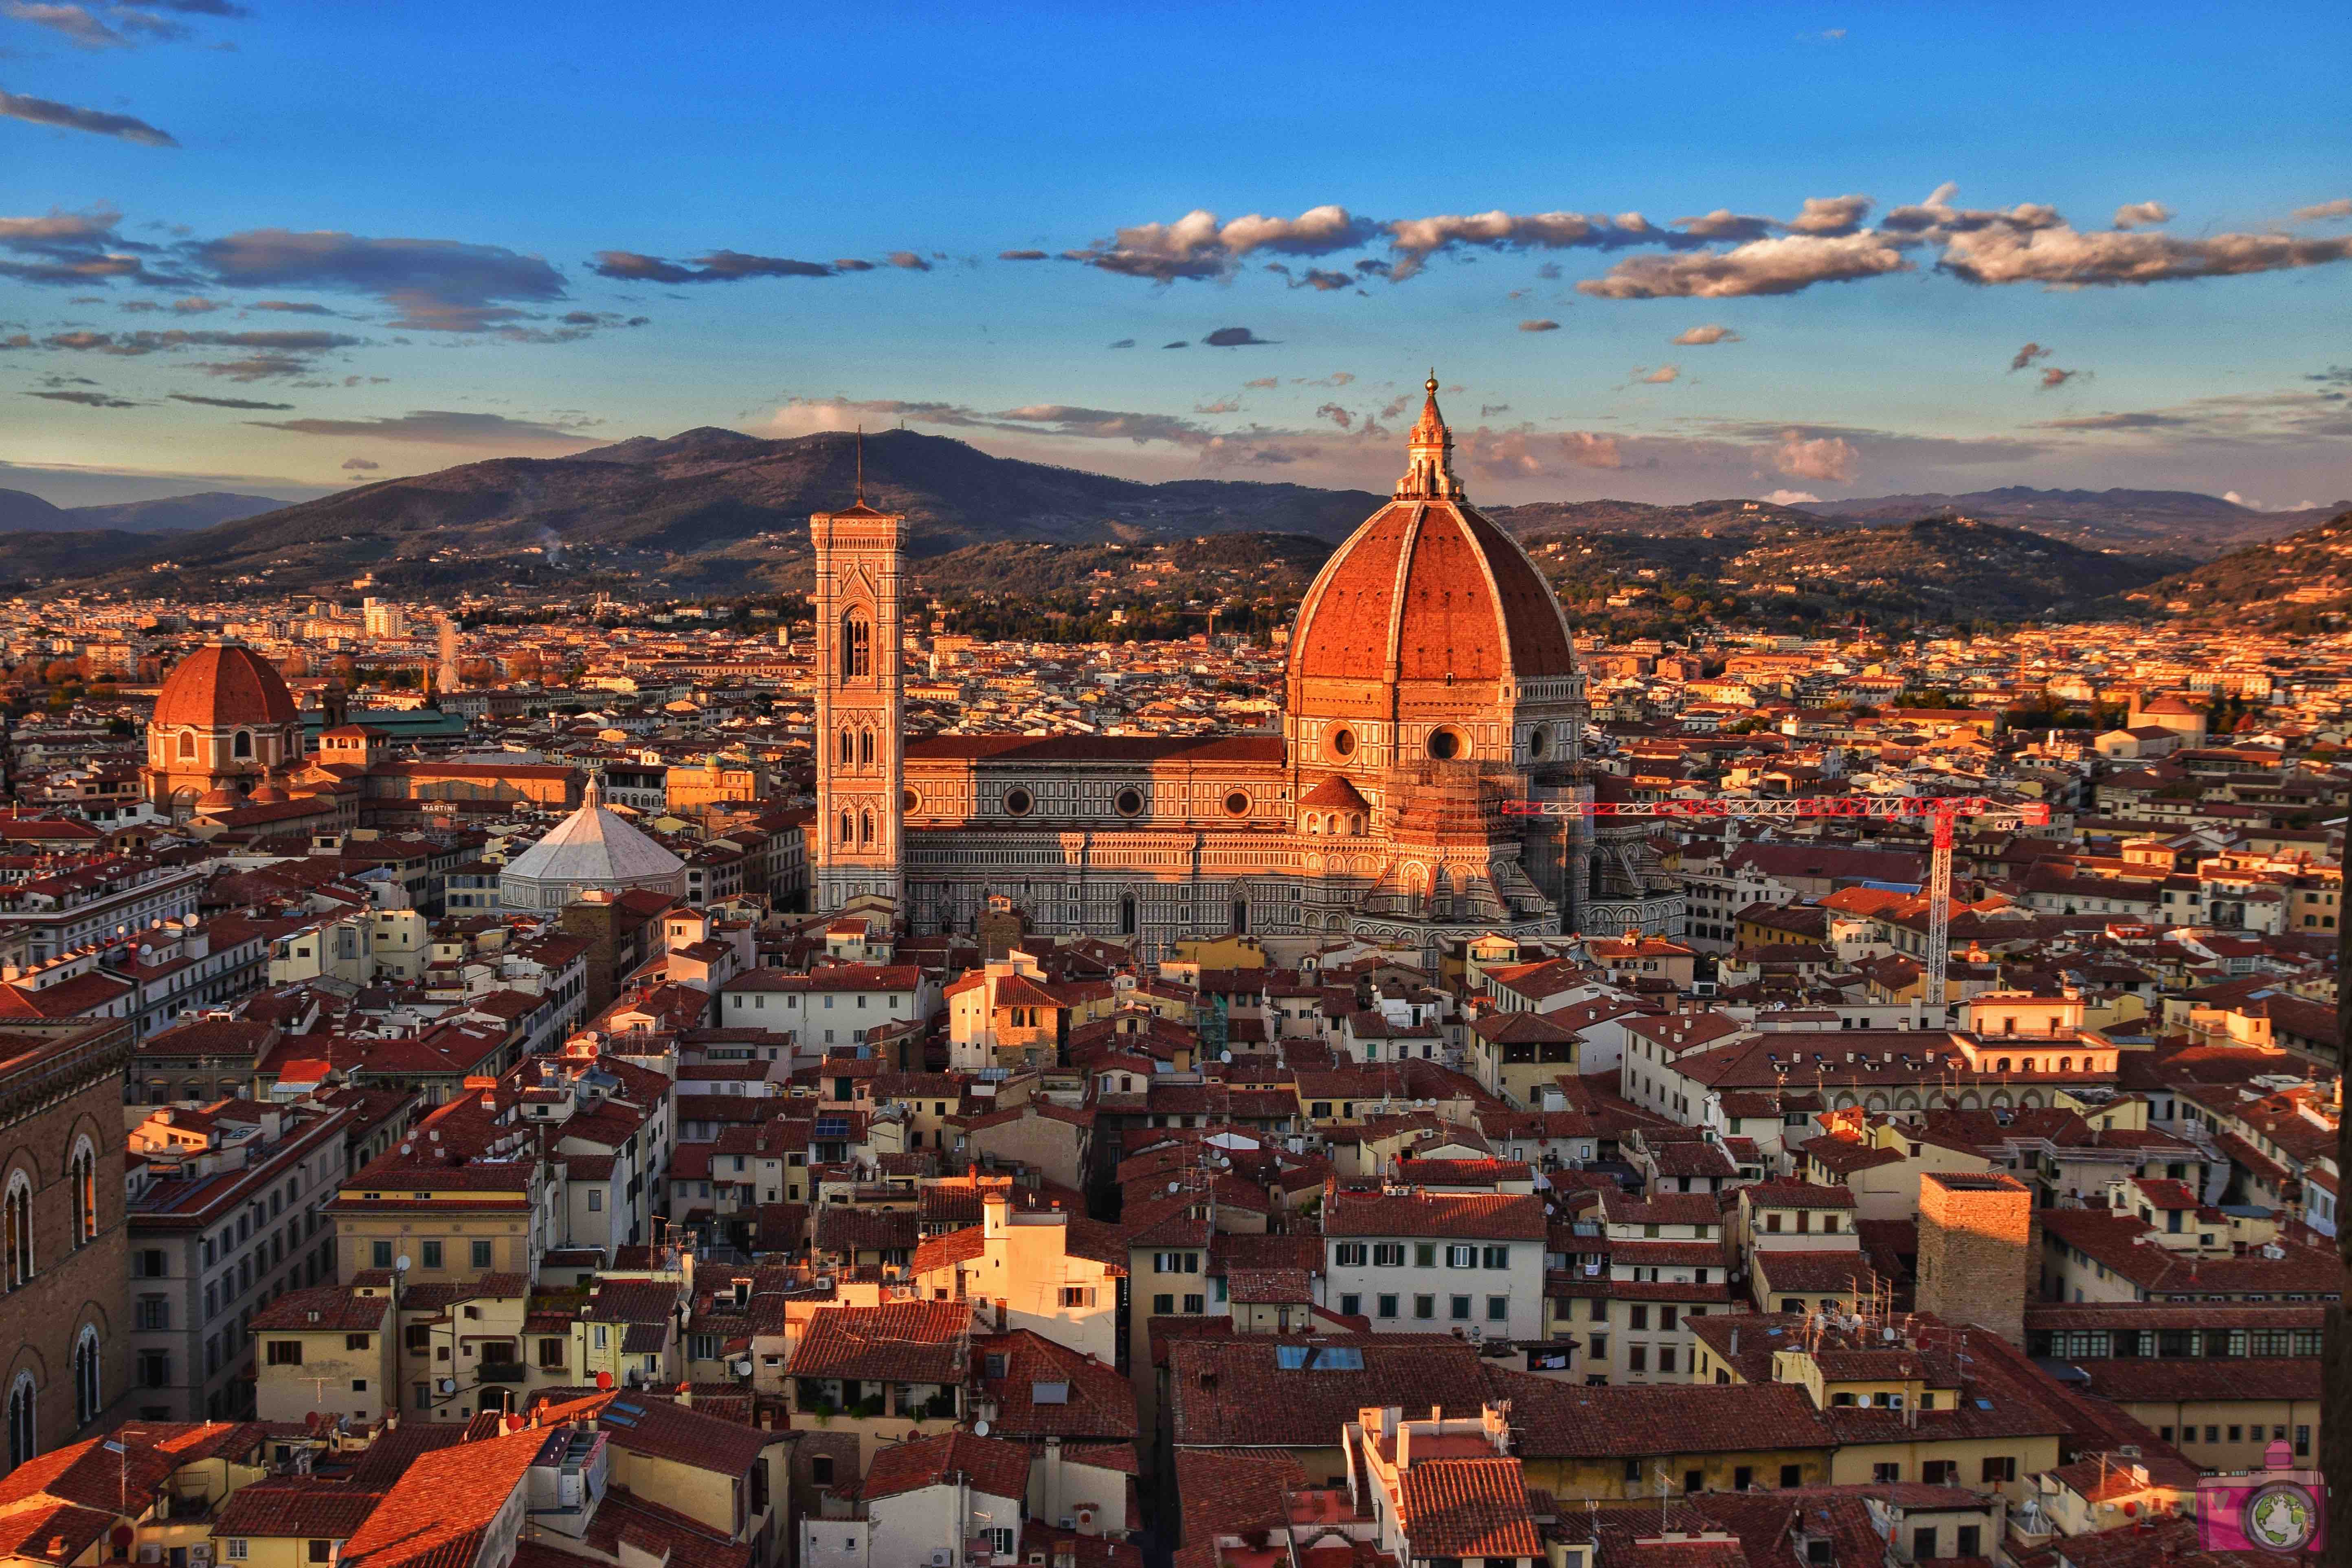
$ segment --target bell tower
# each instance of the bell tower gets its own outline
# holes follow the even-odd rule
[[[903,819],[903,684],[900,595],[905,515],[870,508],[863,493],[861,438],[857,497],[850,508],[811,516],[815,561],[815,715],[813,739],[817,770],[817,816],[808,845],[817,911],[839,910],[854,896],[887,896],[904,917]]]

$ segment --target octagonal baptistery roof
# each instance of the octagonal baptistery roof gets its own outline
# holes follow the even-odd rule
[[[1514,538],[1472,508],[1451,468],[1452,437],[1439,410],[1433,377],[1409,443],[1409,467],[1391,502],[1360,526],[1326,563],[1303,599],[1292,641],[1289,671],[1295,711],[1359,707],[1360,682],[1476,682],[1569,676],[1575,670],[1569,625],[1549,585]]]
[[[214,642],[196,650],[173,668],[158,696],[152,721],[155,725],[213,728],[286,725],[298,721],[299,712],[280,673],[249,647],[232,642]]]

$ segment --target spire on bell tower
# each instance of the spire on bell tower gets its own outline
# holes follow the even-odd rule
[[[1450,466],[1454,441],[1436,402],[1438,384],[1433,369],[1425,385],[1426,395],[1423,408],[1409,437],[1409,467],[1395,492],[1396,499],[1464,500],[1465,491]]]

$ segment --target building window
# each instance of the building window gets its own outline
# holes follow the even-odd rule
[[[298,1340],[278,1341],[267,1341],[265,1346],[266,1364],[273,1366],[285,1365],[300,1366],[303,1363],[303,1342]]]
[[[1469,1295],[1455,1295],[1449,1298],[1449,1310],[1451,1320],[1458,1321],[1471,1321],[1473,1301]]]
[[[394,1245],[390,1240],[379,1239],[371,1242],[371,1266],[378,1269],[388,1269],[394,1267]]]
[[[1434,1295],[1418,1294],[1413,1299],[1414,1303],[1413,1317],[1418,1320],[1433,1320],[1435,1316]]]
[[[16,1381],[7,1393],[7,1459],[10,1470],[33,1458],[33,1446],[36,1442],[36,1424],[33,1420],[33,1373],[16,1373]]]
[[[844,614],[841,622],[841,644],[839,671],[843,679],[863,678],[871,674],[871,625],[862,610],[853,610]]]
[[[6,1288],[13,1289],[26,1284],[35,1272],[31,1208],[32,1186],[29,1179],[21,1169],[11,1174],[5,1200],[5,1262]]]
[[[96,1155],[87,1138],[78,1142],[68,1164],[73,1206],[74,1245],[77,1248],[95,1238],[98,1228],[98,1199],[96,1181]]]
[[[1503,1322],[1508,1320],[1508,1296],[1494,1295],[1486,1298],[1486,1319],[1493,1322]]]
[[[1381,1294],[1376,1299],[1377,1307],[1376,1315],[1382,1319],[1394,1319],[1398,1316],[1399,1298],[1394,1294]]]
[[[488,1270],[493,1265],[493,1243],[484,1238],[472,1241],[470,1247],[471,1267],[478,1271]]]
[[[440,1270],[444,1265],[443,1243],[437,1239],[425,1239],[420,1245],[422,1268],[431,1270]]]
[[[94,1326],[85,1325],[78,1342],[74,1357],[74,1375],[76,1396],[76,1424],[79,1428],[95,1420],[103,1409],[100,1384],[101,1350],[98,1332]]]

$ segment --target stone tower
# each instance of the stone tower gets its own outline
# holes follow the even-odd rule
[[[809,847],[817,910],[839,910],[857,895],[886,895],[903,916],[903,684],[900,595],[905,517],[867,506],[863,491],[861,450],[859,493],[852,507],[811,517],[817,571],[814,600],[816,680],[814,731],[818,809]]]
[[[1916,1307],[1954,1325],[1976,1323],[2022,1347],[2024,1309],[2030,1284],[2038,1271],[2032,1191],[2013,1177],[2000,1173],[1924,1173],[1919,1196]]]

